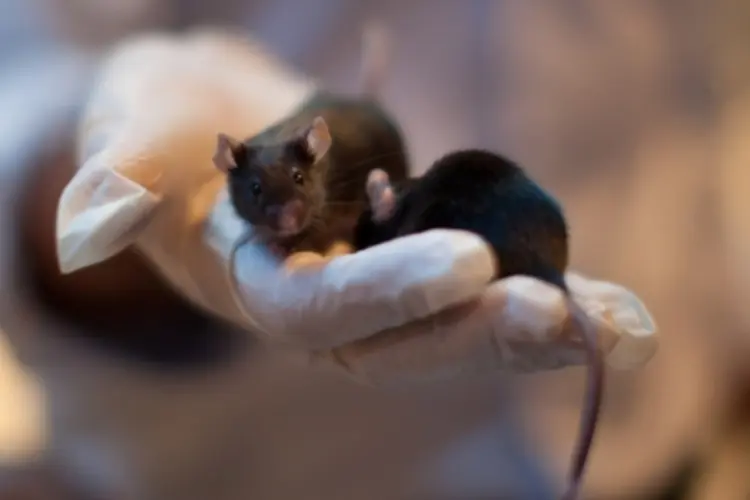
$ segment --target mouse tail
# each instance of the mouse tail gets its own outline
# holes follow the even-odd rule
[[[577,500],[580,493],[583,477],[594,439],[601,410],[604,388],[605,371],[603,357],[598,344],[596,327],[580,305],[574,301],[569,292],[565,294],[567,308],[585,347],[589,364],[584,399],[584,404],[581,412],[580,427],[576,450],[574,451],[569,478],[569,488],[562,500]]]
[[[536,269],[534,276],[562,290],[565,298],[566,306],[575,329],[579,334],[584,345],[588,360],[588,371],[583,405],[581,413],[579,434],[576,443],[569,475],[568,489],[562,500],[578,500],[585,470],[596,431],[601,410],[604,388],[605,377],[604,360],[603,355],[599,347],[596,327],[583,309],[573,298],[562,273],[551,267],[539,264]]]
[[[382,88],[383,83],[389,60],[389,37],[385,26],[380,22],[372,20],[367,22],[363,29],[362,62],[360,78],[360,90],[363,96],[374,98],[378,97]]]

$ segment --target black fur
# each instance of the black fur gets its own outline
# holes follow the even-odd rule
[[[497,278],[520,274],[531,275],[567,290],[561,277],[568,264],[568,232],[565,219],[558,203],[546,192],[529,178],[519,166],[507,159],[493,153],[481,150],[464,150],[451,153],[438,160],[421,178],[394,183],[397,193],[397,207],[392,218],[380,224],[372,222],[372,212],[368,209],[361,217],[355,233],[355,248],[362,249],[401,236],[437,228],[463,229],[481,235],[493,248],[500,262]]]

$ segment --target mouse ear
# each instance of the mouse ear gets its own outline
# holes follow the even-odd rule
[[[322,117],[318,116],[313,121],[311,126],[306,133],[305,140],[308,152],[312,155],[316,162],[320,160],[328,151],[332,143],[332,139],[326,122]]]
[[[213,159],[214,165],[222,172],[227,173],[232,169],[237,167],[237,157],[244,147],[241,141],[220,132],[217,137],[217,144]]]

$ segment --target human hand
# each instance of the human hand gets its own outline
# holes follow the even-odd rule
[[[227,204],[224,180],[211,161],[217,132],[240,136],[252,135],[289,112],[315,90],[315,84],[287,69],[256,44],[215,33],[200,33],[177,38],[151,36],[126,43],[111,56],[89,104],[80,134],[81,169],[64,191],[59,204],[57,235],[61,267],[66,273],[99,262],[134,244],[178,290],[197,304],[264,337],[314,353],[314,360],[331,362],[375,383],[401,383],[463,376],[489,370],[538,371],[585,363],[585,349],[568,326],[561,293],[531,278],[516,277],[488,285],[494,266],[488,247],[475,235],[456,231],[435,231],[403,238],[352,255],[294,255],[282,261],[257,242]],[[655,327],[642,303],[625,288],[569,274],[570,287],[599,327],[601,342],[611,364],[636,368],[653,356]]]

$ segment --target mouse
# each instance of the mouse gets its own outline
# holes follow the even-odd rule
[[[269,247],[282,254],[305,251],[325,252],[332,243],[339,241],[350,242],[359,214],[370,205],[365,190],[366,179],[374,164],[378,164],[393,180],[404,180],[408,174],[408,158],[404,136],[394,117],[380,103],[379,94],[387,62],[388,38],[382,26],[374,22],[365,27],[359,92],[354,96],[323,90],[318,91],[288,116],[253,136],[242,139],[218,132],[213,164],[227,176],[227,187],[230,201],[237,215],[252,226],[257,234]]]
[[[582,478],[595,434],[601,408],[604,383],[603,355],[598,345],[595,327],[583,310],[574,300],[564,278],[569,259],[569,230],[562,208],[553,196],[532,179],[519,164],[497,153],[481,149],[463,149],[444,154],[421,176],[395,182],[384,169],[375,168],[369,173],[365,188],[370,205],[361,215],[356,227],[353,242],[354,250],[359,251],[399,237],[434,229],[456,229],[469,231],[482,237],[490,246],[496,262],[496,271],[492,281],[516,275],[532,276],[562,290],[571,319],[575,323],[587,351],[588,363],[587,391],[581,417],[581,428],[573,458],[565,500],[574,500],[578,498]]]

